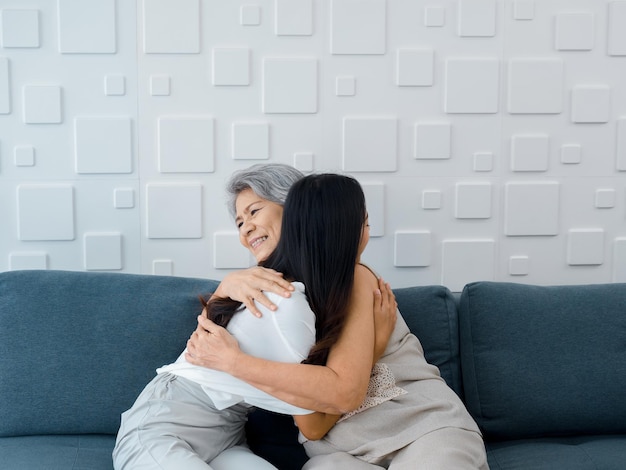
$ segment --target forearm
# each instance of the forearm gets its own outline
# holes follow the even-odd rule
[[[367,380],[362,383],[356,382],[327,366],[283,363],[269,361],[241,353],[233,369],[228,371],[232,375],[286,402],[299,407],[324,413],[340,415],[358,407],[364,399],[367,389]]]

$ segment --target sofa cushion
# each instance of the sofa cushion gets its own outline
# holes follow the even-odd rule
[[[173,277],[111,273],[50,271],[14,271],[0,273],[0,412],[0,436],[46,434],[117,433],[120,414],[131,406],[138,394],[154,375],[157,367],[175,360],[184,348],[187,340],[196,326],[196,318],[202,309],[197,294],[212,292],[217,284],[213,281]]]
[[[556,469],[579,470],[623,470],[626,462],[626,435],[581,436],[558,438],[528,439],[491,443],[487,443],[487,451],[490,470],[552,470]]]
[[[428,362],[437,366],[448,385],[460,396],[462,395],[461,375],[459,353],[458,315],[453,295],[447,287],[434,285],[416,287],[398,288],[393,290],[397,301],[399,310],[410,329],[419,339],[424,349],[426,358]]]
[[[111,455],[115,444],[115,435],[84,435],[80,436],[64,435],[55,435],[53,436],[28,436],[0,438],[0,448],[1,466],[3,470],[113,470],[113,464]]]
[[[626,433],[626,284],[613,284],[574,286],[536,286],[510,283],[479,282],[468,284],[463,290],[460,302],[461,361],[467,407],[487,437],[492,439],[523,438],[577,434],[599,434]]]

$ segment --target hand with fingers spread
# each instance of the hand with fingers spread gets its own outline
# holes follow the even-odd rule
[[[290,282],[284,279],[282,274],[272,269],[256,266],[244,270],[230,273],[224,277],[214,294],[215,296],[229,298],[242,302],[255,316],[260,317],[261,313],[255,304],[255,300],[261,304],[272,310],[276,310],[276,305],[271,302],[263,292],[272,292],[283,297],[288,298],[294,289]]]

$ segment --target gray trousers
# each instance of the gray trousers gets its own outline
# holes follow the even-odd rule
[[[380,470],[384,469],[395,470],[489,470],[482,438],[478,433],[462,429],[449,427],[440,429],[426,434],[405,447],[397,451],[386,460],[378,465],[371,464],[345,452],[338,452],[330,454],[314,456],[305,464],[302,470],[323,470],[337,468],[343,470]]]
[[[205,470],[215,468],[207,464],[224,451],[238,445],[245,445],[244,427],[250,407],[243,405],[236,405],[223,410],[217,410],[212,401],[200,386],[192,381],[167,373],[156,376],[144,389],[131,408],[123,414],[113,454],[114,469],[119,470],[128,469],[137,470],[148,469],[181,470]],[[267,462],[251,453],[245,452],[240,455],[248,462],[252,459],[258,459],[260,468],[271,468]],[[237,469],[234,463],[230,468]]]

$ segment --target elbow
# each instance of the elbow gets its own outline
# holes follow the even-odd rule
[[[310,441],[316,441],[321,439],[326,435],[327,431],[323,431],[312,429],[302,429],[301,427],[300,431],[305,438]]]
[[[362,404],[366,397],[366,390],[359,390],[351,389],[343,392],[338,395],[336,404],[339,414],[344,414],[353,410],[357,408]]]

